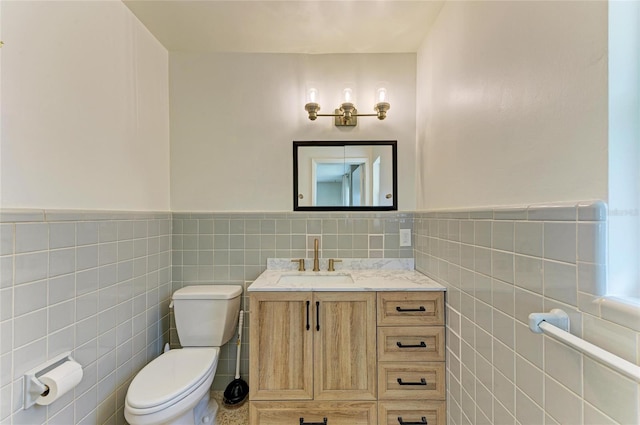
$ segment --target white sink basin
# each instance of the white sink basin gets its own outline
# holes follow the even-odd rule
[[[352,284],[354,281],[350,274],[338,273],[333,274],[284,274],[279,278],[278,283],[282,284],[305,285],[318,285],[329,284],[333,285],[338,284]]]

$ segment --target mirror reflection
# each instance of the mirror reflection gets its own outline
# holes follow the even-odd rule
[[[395,141],[353,141],[351,142],[294,142],[294,210],[397,210],[396,155],[397,145]]]
[[[315,172],[316,177],[312,182],[312,194],[311,205],[342,206],[363,206],[367,205],[366,193],[365,185],[367,181],[366,177],[367,171],[366,163],[359,160],[345,160],[345,162],[336,164],[332,162],[314,162]]]

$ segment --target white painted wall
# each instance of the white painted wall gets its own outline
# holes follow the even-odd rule
[[[169,156],[168,53],[120,1],[78,2],[48,2],[16,1],[2,2],[1,39],[6,43],[2,49],[1,104],[2,109],[0,193],[0,208],[18,208],[141,210],[169,210]]]
[[[398,140],[399,164],[399,210],[415,209],[415,54],[304,55],[294,54],[220,54],[170,53],[171,140],[171,206],[173,211],[293,211],[293,191],[292,140]],[[331,113],[339,105],[345,84],[352,83],[359,112],[372,113],[376,83],[386,80],[392,106],[385,121],[372,117],[359,118],[356,128],[335,128],[332,118],[320,117],[315,123],[308,119],[304,107],[308,85],[313,83],[320,91],[321,113]]]
[[[418,52],[417,73],[417,128],[418,146],[417,209],[423,210],[593,199],[607,199],[607,2],[526,2],[447,2],[430,33]]]

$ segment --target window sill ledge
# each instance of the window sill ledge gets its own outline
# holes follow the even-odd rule
[[[640,332],[640,299],[628,297],[605,296],[597,299],[596,303],[599,303],[601,318],[610,321],[619,325],[627,327],[635,331]]]

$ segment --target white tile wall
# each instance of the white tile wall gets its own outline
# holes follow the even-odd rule
[[[137,371],[160,352],[164,342],[168,340],[168,303],[170,294],[171,258],[171,215],[167,213],[146,213],[1,211],[0,216],[0,318],[0,424],[124,424],[123,403],[128,384]],[[84,378],[76,388],[49,406],[37,406],[22,410],[23,373],[64,351],[71,351],[75,359],[83,365]]]
[[[550,425],[611,424],[636,425],[640,423],[639,385],[553,339],[528,330],[528,313],[562,308],[570,315],[572,332],[632,362],[640,363],[638,309],[622,309],[597,297],[604,294],[604,280],[606,208],[601,202],[589,203],[525,207],[508,210],[491,210],[460,212],[416,213],[414,220],[416,268],[448,287],[447,296],[447,367],[449,424],[513,424]]]

